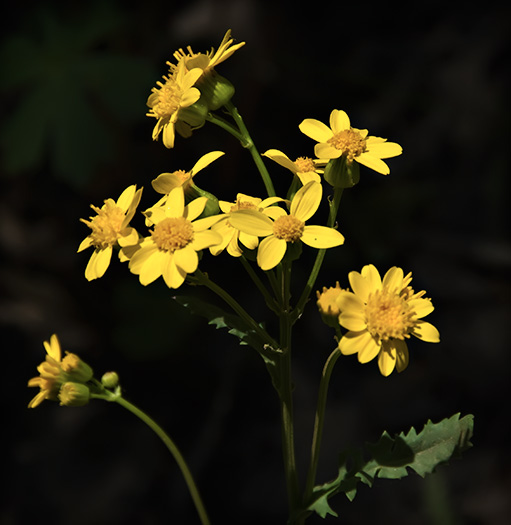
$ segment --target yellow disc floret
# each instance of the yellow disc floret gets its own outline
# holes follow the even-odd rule
[[[120,236],[123,222],[125,218],[125,213],[120,207],[116,205],[112,199],[108,199],[101,209],[95,206],[91,206],[94,211],[98,214],[89,221],[82,219],[83,222],[89,226],[92,230],[90,237],[93,245],[98,248],[103,248],[114,245]]]
[[[152,239],[156,245],[161,250],[173,253],[175,251],[183,248],[193,241],[194,233],[192,223],[184,217],[176,217],[174,218],[167,218],[156,224],[152,233]]]
[[[274,221],[273,230],[274,235],[277,239],[281,239],[287,242],[297,242],[302,236],[304,231],[305,223],[293,215],[286,215],[278,218]]]
[[[316,167],[312,159],[308,157],[298,157],[295,161],[294,163],[298,172],[301,173],[315,172],[316,171]]]
[[[352,128],[338,132],[326,142],[328,143],[337,149],[342,151],[347,158],[347,160],[351,162],[356,157],[360,156],[366,149],[366,142],[359,132]]]
[[[164,76],[165,84],[159,81],[157,82],[158,88],[152,88],[151,105],[148,116],[153,116],[157,118],[164,118],[169,117],[175,113],[179,109],[181,100],[183,95],[183,91],[179,85],[173,77],[168,77]]]

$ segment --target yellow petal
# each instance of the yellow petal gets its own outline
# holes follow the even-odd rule
[[[351,288],[356,295],[364,303],[366,303],[369,295],[373,290],[371,286],[371,283],[358,272],[353,271],[349,273],[349,280]]]
[[[92,246],[92,238],[89,236],[88,236],[81,242],[77,252],[78,253]]]
[[[367,347],[375,343],[371,341],[373,338],[367,330],[362,331],[350,331],[345,334],[341,339],[339,345],[339,349],[343,355],[349,355],[357,353]]]
[[[315,155],[319,158],[330,159],[336,159],[342,155],[342,150],[336,148],[325,142],[323,143],[319,143],[315,145],[314,150]]]
[[[145,286],[153,282],[162,275],[163,266],[167,258],[172,256],[167,252],[157,250],[152,252],[150,256],[145,260],[144,264],[140,267],[139,279],[140,283]]]
[[[187,246],[182,249],[175,251],[173,256],[175,265],[185,273],[191,273],[195,272],[198,266],[199,259],[197,253],[194,249],[189,246]]]
[[[291,160],[282,152],[275,149],[271,149],[262,154],[262,155],[269,158],[283,167],[295,173],[297,171],[295,163]]]
[[[409,305],[415,313],[417,318],[421,318],[426,316],[430,314],[434,309],[431,300],[426,298],[419,298],[415,299],[411,299],[408,303]]]
[[[61,348],[59,340],[56,334],[52,334],[50,338],[50,342],[49,343],[45,341],[44,344],[47,354],[53,359],[58,362],[62,361],[61,360]]]
[[[386,377],[390,375],[394,369],[396,365],[396,349],[391,347],[388,345],[383,345],[382,349],[379,355],[378,364],[381,374]]]
[[[321,143],[325,142],[333,136],[332,130],[325,124],[315,119],[304,119],[299,126],[300,131],[310,138],[316,141]]]
[[[169,194],[164,207],[166,216],[171,218],[182,217],[184,213],[185,205],[184,192],[183,188],[180,186],[173,189]]]
[[[168,194],[173,189],[177,187],[182,185],[183,181],[179,176],[173,173],[162,173],[155,179],[150,183],[155,191],[161,194]]]
[[[146,261],[152,256],[155,251],[158,251],[158,249],[154,243],[151,241],[146,244],[132,256],[129,264],[129,268],[131,272],[138,275]]]
[[[250,235],[243,232],[239,232],[239,241],[247,248],[252,250],[256,248],[258,246],[259,242],[259,238],[256,236]]]
[[[116,203],[116,205],[122,209],[125,213],[127,211],[131,204],[135,195],[136,189],[136,185],[131,185],[122,192]]]
[[[300,220],[304,222],[311,218],[317,210],[321,202],[323,189],[321,184],[313,181],[298,190],[291,201],[290,210],[290,214],[295,216]]]
[[[337,230],[328,227],[311,225],[312,226],[305,226],[301,239],[302,242],[316,249],[323,249],[330,248],[342,245],[344,242],[344,236]]]
[[[381,174],[386,175],[390,173],[390,169],[386,163],[379,159],[373,156],[368,152],[366,152],[354,158],[357,162]]]
[[[90,281],[103,276],[107,269],[110,263],[111,259],[112,251],[112,247],[108,246],[107,248],[99,250],[95,250],[92,255],[87,266],[85,271],[85,275],[86,279]]]
[[[336,299],[336,303],[342,313],[339,316],[339,323],[348,330],[357,331],[365,330],[367,326],[365,322],[365,306],[358,296],[350,292],[345,291],[341,291]]]
[[[435,343],[440,342],[440,336],[438,330],[431,324],[427,322],[423,321],[417,321],[413,329],[412,334],[416,337],[426,342],[430,342]]]
[[[378,290],[382,290],[382,281],[379,273],[375,266],[370,264],[363,267],[361,272],[362,276],[366,279],[370,286],[372,291]]]
[[[203,230],[205,231],[194,232],[194,240],[188,245],[196,251],[199,251],[222,243],[222,236],[218,233],[212,230]]]
[[[365,341],[365,345],[359,350],[358,355],[358,361],[363,364],[367,363],[373,359],[377,356],[381,349],[381,344],[378,344],[372,336],[367,332],[370,337],[366,336]]]
[[[170,258],[165,261],[162,274],[165,282],[169,288],[179,288],[183,283],[186,277],[186,273],[175,265],[173,258]]]
[[[396,368],[398,372],[401,372],[407,368],[409,361],[409,354],[407,345],[405,341],[401,340],[393,340],[396,348]]]
[[[383,287],[387,287],[392,290],[396,290],[398,294],[403,289],[403,283],[404,273],[402,269],[394,266],[387,271],[383,279],[382,284]]]
[[[173,148],[174,146],[175,135],[174,126],[174,122],[169,122],[165,125],[163,127],[163,131],[162,135],[164,146],[169,149]],[[154,132],[153,135],[154,137]]]
[[[262,240],[258,247],[257,260],[258,264],[263,271],[266,271],[272,269],[280,263],[287,249],[287,242],[281,239],[278,239],[272,235]]]
[[[255,210],[246,209],[233,212],[230,214],[229,221],[233,227],[250,235],[261,236],[266,236],[273,233],[273,222],[267,216],[260,212]]]
[[[350,129],[350,120],[348,116],[345,111],[341,110],[332,110],[330,117],[330,126],[334,134],[346,130]]]
[[[208,198],[206,197],[199,197],[188,203],[189,204],[185,206],[185,210],[182,215],[190,221],[194,221],[197,217],[201,215],[205,208],[207,204]]]
[[[193,167],[191,171],[192,175],[193,176],[200,171],[206,167],[214,161],[226,153],[219,151],[213,151],[202,156],[196,163]]]
[[[382,159],[390,158],[398,156],[402,154],[402,148],[399,144],[392,142],[382,142],[378,143],[368,143],[368,153],[373,156]]]

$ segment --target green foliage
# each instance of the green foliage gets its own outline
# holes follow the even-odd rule
[[[323,518],[329,514],[337,516],[328,503],[329,498],[340,492],[344,492],[350,501],[354,499],[359,480],[371,487],[376,478],[399,479],[408,475],[409,467],[422,477],[433,472],[437,466],[459,456],[464,451],[471,447],[470,439],[473,431],[473,415],[467,415],[460,419],[459,413],[434,424],[429,420],[418,435],[413,426],[406,435],[402,432],[393,438],[385,431],[377,443],[367,445],[367,450],[372,457],[366,461],[362,450],[350,450],[340,455],[338,476],[332,481],[314,488],[310,501],[306,502],[307,510],[316,512]]]

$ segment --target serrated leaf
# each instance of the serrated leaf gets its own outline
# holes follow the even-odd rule
[[[409,467],[422,477],[434,471],[436,467],[458,457],[464,451],[471,447],[470,439],[473,431],[473,415],[468,415],[460,419],[460,413],[435,424],[428,420],[421,432],[417,434],[416,430],[412,427],[407,434],[401,433],[393,438],[385,431],[378,442],[365,446],[373,458],[365,460],[362,450],[350,450],[340,455],[338,476],[331,482],[315,487],[310,501],[305,509],[317,512],[322,518],[329,514],[337,516],[328,503],[329,498],[340,492],[344,492],[350,501],[354,499],[359,480],[371,487],[375,478],[399,479],[408,475]]]

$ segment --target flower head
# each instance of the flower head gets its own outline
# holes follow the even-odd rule
[[[336,286],[327,288],[324,286],[322,292],[316,291],[317,299],[317,306],[324,322],[333,327],[338,326],[338,317],[341,312],[337,303],[337,300],[342,290],[338,282],[336,282]]]
[[[169,76],[163,76],[164,82],[157,81],[157,87],[152,87],[152,92],[147,101],[147,105],[150,109],[146,115],[156,118],[157,122],[153,130],[152,136],[153,140],[157,140],[161,132],[165,147],[170,148],[174,148],[175,132],[175,127],[182,110],[197,102],[200,97],[200,91],[194,85],[203,72],[201,68],[196,68],[187,70],[183,64],[175,67]]]
[[[210,248],[211,253],[216,256],[226,249],[229,254],[234,257],[240,257],[243,253],[240,243],[248,249],[252,250],[258,247],[259,242],[259,238],[255,235],[248,234],[237,229],[232,226],[229,219],[231,213],[241,210],[256,210],[270,217],[275,212],[279,213],[277,208],[272,205],[283,200],[277,197],[270,197],[263,200],[240,193],[238,193],[235,202],[219,201],[219,205],[220,209],[224,214],[223,218],[212,227],[212,230],[218,233],[222,236],[222,242],[216,246]]]
[[[171,173],[162,173],[157,178],[152,181],[152,185],[155,191],[162,194],[168,195],[172,189],[179,186],[183,186],[185,190],[191,184],[193,179],[196,174],[220,157],[224,155],[224,152],[218,151],[213,151],[202,156],[195,164],[190,171],[178,170]]]
[[[133,228],[129,224],[141,199],[142,189],[136,190],[136,186],[132,185],[122,192],[117,201],[107,199],[101,209],[91,204],[91,208],[98,214],[89,220],[79,219],[93,230],[90,235],[83,240],[77,251],[79,252],[93,246],[94,250],[85,270],[85,276],[89,281],[103,276],[110,264],[113,247],[117,245],[122,248],[134,245],[138,242],[138,232]],[[121,259],[123,255],[122,249],[120,255]]]
[[[44,361],[37,368],[40,376],[32,378],[28,381],[28,387],[39,387],[40,391],[30,402],[28,408],[34,408],[41,404],[45,399],[57,400],[63,384],[69,382],[85,383],[91,379],[93,375],[92,369],[76,355],[66,351],[66,355],[62,360],[62,353],[60,344],[57,335],[53,333],[49,342],[44,340],[44,346],[47,354]]]
[[[271,149],[262,154],[290,171],[300,179],[302,185],[304,185],[311,181],[321,182],[320,174],[324,171],[323,167],[327,164],[328,160],[324,159],[314,159],[307,157],[299,157],[293,162],[287,155],[280,151],[275,149]]]
[[[231,37],[231,30],[229,29],[225,34],[220,45],[215,53],[214,47],[211,51],[204,53],[196,53],[192,50],[191,46],[187,46],[187,53],[182,48],[174,53],[174,57],[178,62],[178,64],[183,63],[187,71],[195,68],[202,69],[202,74],[206,75],[213,70],[213,68],[231,56],[238,49],[245,45],[245,42],[232,45],[234,41]],[[167,63],[171,69],[177,67],[169,62]]]
[[[391,170],[382,159],[398,156],[403,152],[400,144],[389,142],[383,138],[368,135],[368,130],[351,128],[349,116],[343,110],[332,110],[330,117],[330,127],[316,119],[304,119],[298,128],[307,136],[318,142],[315,147],[315,155],[320,158],[327,159],[336,159],[343,156],[348,164],[355,161],[386,176]]]
[[[162,275],[166,284],[171,288],[179,288],[183,283],[187,274],[195,272],[198,266],[199,259],[197,252],[221,242],[221,236],[208,228],[221,218],[214,216],[198,219],[207,204],[207,197],[197,198],[185,206],[184,191],[182,185],[171,190],[163,206],[153,208],[151,218],[154,228],[150,236],[143,240],[140,248],[132,257],[129,264],[131,272],[138,275],[141,284],[148,285]]]
[[[320,183],[312,181],[297,191],[290,203],[289,215],[280,207],[275,207],[271,219],[260,211],[247,209],[231,213],[229,220],[232,226],[248,234],[264,238],[259,244],[257,256],[258,265],[265,271],[273,268],[279,264],[285,255],[288,244],[300,241],[314,248],[322,249],[334,247],[343,244],[344,238],[337,230],[328,227],[305,225],[306,221],[312,217],[320,205],[322,194],[322,187]]]
[[[439,333],[435,327],[422,319],[434,310],[431,300],[423,297],[426,291],[416,292],[409,286],[412,279],[411,273],[405,276],[401,268],[395,267],[389,269],[382,280],[378,271],[373,265],[365,265],[360,272],[349,272],[349,279],[353,292],[343,290],[336,301],[340,310],[339,323],[349,331],[343,336],[339,344],[339,349],[344,355],[357,354],[359,362],[366,363],[378,356],[379,369],[384,376],[388,376],[396,368],[399,373],[408,366],[409,356],[406,341],[412,335],[426,342],[439,342]]]

